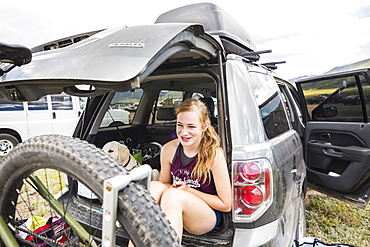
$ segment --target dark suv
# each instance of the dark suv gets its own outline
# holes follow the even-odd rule
[[[64,92],[73,96],[88,97],[87,103],[73,136],[102,148],[107,142],[116,140],[126,144],[131,150],[142,149],[144,162],[160,170],[159,158],[160,146],[175,137],[176,122],[173,110],[181,101],[192,97],[201,99],[207,104],[212,122],[220,137],[229,168],[233,192],[233,211],[223,214],[223,223],[209,234],[197,236],[185,232],[182,245],[187,246],[292,246],[295,240],[305,235],[305,209],[304,202],[307,180],[312,181],[314,188],[358,204],[366,205],[369,193],[370,173],[370,138],[363,138],[369,135],[370,127],[368,123],[369,107],[364,100],[370,84],[369,70],[302,80],[297,88],[274,73],[275,63],[262,64],[258,63],[261,52],[257,51],[250,35],[228,15],[215,5],[206,3],[186,6],[161,14],[154,25],[134,26],[103,30],[77,43],[58,49],[33,53],[34,60],[28,65],[15,69],[3,76],[0,86],[0,95],[14,101],[28,101],[37,100],[44,95]],[[306,100],[303,94],[313,88],[317,88],[319,83],[328,86],[328,92],[324,92],[328,97],[306,107]],[[344,96],[350,93],[360,95],[361,103],[356,105],[331,104],[329,99],[339,92]],[[132,121],[128,122],[113,117],[110,110],[124,110],[127,104],[136,105],[130,111]],[[79,207],[83,207],[90,199],[75,191]],[[117,235],[117,244],[124,244],[127,240],[127,233],[119,231]],[[101,125],[102,120],[107,117],[112,121],[107,125]],[[336,85],[343,84],[344,76],[347,83],[345,90]],[[56,41],[37,47],[51,47]],[[88,90],[79,85],[90,85]],[[98,229],[102,226],[92,225]],[[307,99],[316,95],[308,95]]]

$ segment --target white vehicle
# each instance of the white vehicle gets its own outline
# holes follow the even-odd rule
[[[71,136],[79,117],[81,114],[84,107],[86,98],[75,97],[64,94],[60,94],[58,95],[48,95],[41,98],[40,100],[31,102],[13,102],[6,99],[0,99],[0,157],[2,157],[9,153],[17,144],[29,138],[37,135],[50,133],[61,134]]]
[[[130,114],[131,113],[126,110],[118,109],[112,109],[110,108],[105,114],[101,124],[100,127],[111,127],[120,126],[125,124],[129,124],[131,120]]]

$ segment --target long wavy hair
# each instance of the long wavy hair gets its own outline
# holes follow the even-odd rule
[[[221,148],[220,143],[220,139],[213,126],[210,124],[207,129],[203,131],[199,149],[197,163],[192,172],[192,176],[198,180],[206,181],[208,177],[211,178],[211,169],[215,158],[217,153],[217,150]],[[207,121],[210,123],[210,118],[209,118],[207,106],[201,101],[197,99],[191,98],[182,102],[176,110],[175,109],[176,117],[180,112],[185,112],[194,111],[198,113],[203,129],[205,126]]]

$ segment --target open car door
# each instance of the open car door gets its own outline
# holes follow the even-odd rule
[[[191,65],[218,61],[218,55],[221,48],[220,43],[205,32],[203,26],[196,24],[156,24],[149,25],[115,28],[102,31],[84,40],[64,48],[42,52],[33,53],[33,62],[19,68],[17,67],[0,78],[0,96],[13,101],[33,101],[49,94],[57,94],[64,92],[70,95],[84,97],[100,95],[110,91],[123,92],[138,88],[145,78],[160,66],[172,66],[179,64]],[[91,85],[92,90],[83,90],[75,85]]]
[[[305,105],[302,109],[307,109],[305,134],[303,139],[308,178],[311,188],[359,206],[365,206],[369,200],[370,184],[370,126],[369,122],[370,110],[370,69],[362,69],[353,71],[327,75],[318,76],[300,80],[296,82],[298,90],[302,97],[301,103]]]

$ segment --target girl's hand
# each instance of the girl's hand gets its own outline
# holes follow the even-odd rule
[[[171,187],[174,188],[181,189],[185,189],[187,186],[185,182],[183,181],[175,181],[172,185]]]

